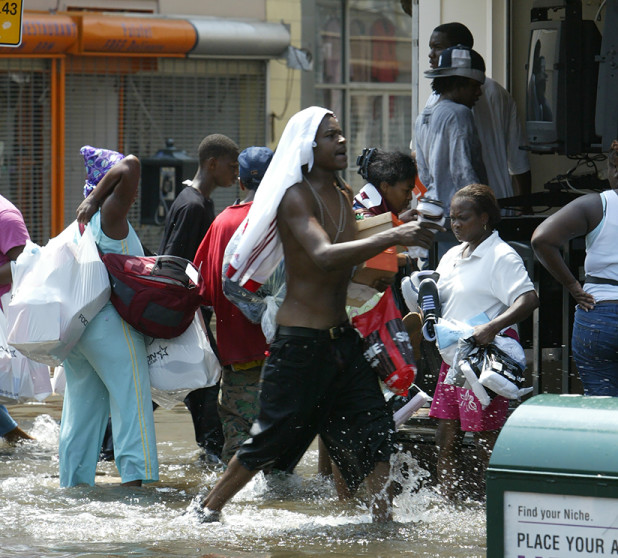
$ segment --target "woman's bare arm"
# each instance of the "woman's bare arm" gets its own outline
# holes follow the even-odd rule
[[[101,180],[91,193],[80,205],[77,209],[77,219],[79,223],[88,223],[94,213],[101,207],[101,224],[103,232],[111,238],[118,239],[125,238],[128,233],[127,216],[130,209],[136,198],[137,194],[140,176],[140,163],[136,156],[129,155],[114,165]]]
[[[557,280],[569,291],[581,308],[587,310],[594,307],[594,298],[583,290],[582,286],[566,264],[561,253],[561,248],[574,238],[585,235],[594,229],[602,219],[602,203],[598,194],[590,194],[577,199],[571,202],[541,223],[534,232],[531,241],[535,253],[539,261],[550,273]]]

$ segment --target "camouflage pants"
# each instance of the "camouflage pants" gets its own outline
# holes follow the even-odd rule
[[[219,397],[219,413],[222,424],[224,436],[224,444],[221,458],[226,463],[230,460],[240,446],[249,436],[250,428],[258,415],[259,403],[261,366],[242,370],[234,370],[229,366],[224,366],[222,373]]]

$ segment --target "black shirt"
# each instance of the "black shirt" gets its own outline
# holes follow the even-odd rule
[[[191,186],[187,186],[182,190],[173,203],[166,219],[165,228],[158,253],[178,256],[193,261],[197,250],[202,240],[215,217],[214,206],[212,199],[206,198],[197,190]]]

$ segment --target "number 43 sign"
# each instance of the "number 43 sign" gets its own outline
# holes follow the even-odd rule
[[[20,45],[22,40],[23,0],[0,0],[0,46],[16,47]]]

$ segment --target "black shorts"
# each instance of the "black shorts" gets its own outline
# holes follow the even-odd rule
[[[338,330],[339,338],[331,340],[327,331],[304,328],[280,328],[270,348],[270,354],[263,368],[259,415],[251,430],[251,437],[238,449],[237,457],[248,470],[275,469],[289,471],[295,467],[317,434],[321,436],[350,489],[355,490],[378,462],[388,462],[393,451],[394,425],[392,415],[388,410],[376,375],[363,356],[362,340],[350,325]]]

